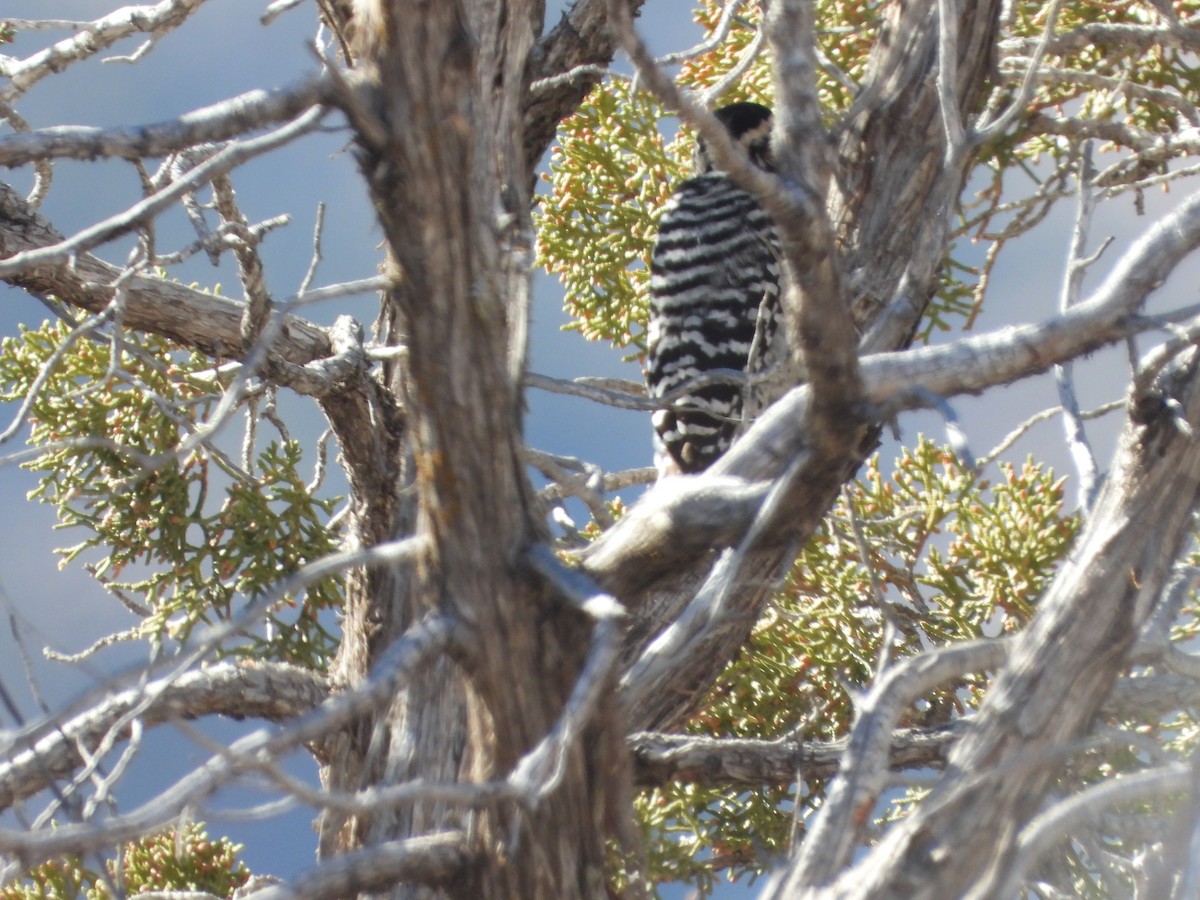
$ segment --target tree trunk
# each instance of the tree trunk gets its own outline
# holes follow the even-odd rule
[[[522,117],[527,61],[543,17],[540,2],[449,2],[437,4],[395,1],[359,8],[355,40],[373,83],[371,108],[360,111],[361,162],[381,221],[396,275],[383,312],[391,340],[407,346],[406,360],[389,371],[389,385],[404,406],[416,495],[413,522],[397,502],[386,530],[376,522],[359,522],[363,542],[411,533],[426,539],[426,552],[409,576],[367,576],[348,601],[336,678],[345,685],[362,679],[383,650],[424,614],[449,614],[460,626],[454,657],[401,693],[387,713],[347,736],[323,770],[327,785],[344,791],[420,778],[431,783],[503,778],[554,726],[589,646],[589,621],[522,566],[523,550],[541,537],[523,465],[521,380],[529,287],[530,199]],[[501,804],[473,814],[436,805],[325,824],[321,846],[324,854],[466,825],[472,848],[485,859],[470,882],[445,888],[452,895],[478,897],[604,897],[604,834],[610,816],[603,786],[623,745],[616,730],[589,735],[568,753],[560,786],[531,810]]]

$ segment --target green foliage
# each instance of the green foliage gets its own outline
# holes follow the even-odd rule
[[[817,71],[817,94],[830,119],[849,108],[854,98],[852,86],[860,83],[865,74],[871,48],[878,37],[883,3],[846,0],[821,0],[816,5],[815,19],[824,26],[818,29],[817,40],[822,56],[831,64]],[[707,52],[688,59],[681,68],[680,80],[693,89],[709,91],[734,69],[750,50],[763,16],[763,4],[752,1],[739,10],[741,20],[734,23],[724,41]],[[772,78],[773,62],[769,50],[764,50],[733,85],[712,99],[715,106],[741,99],[770,104],[774,88]],[[716,33],[726,4],[714,0],[702,0],[694,18],[703,27],[706,44]]]
[[[73,900],[82,896],[88,900],[108,900],[120,896],[160,891],[203,891],[219,897],[229,897],[249,879],[251,873],[238,857],[242,847],[224,839],[210,840],[202,825],[192,823],[181,830],[170,829],[125,845],[117,857],[106,862],[107,877],[84,866],[78,857],[51,860],[30,870],[21,882],[0,889],[0,900]],[[119,893],[113,893],[109,885],[118,887]]]
[[[201,890],[226,898],[249,879],[251,873],[237,857],[242,848],[224,839],[211,841],[200,824],[190,824],[181,832],[171,830],[139,840],[125,847],[120,865],[109,863],[110,874],[122,883],[128,892],[135,893],[166,889]]]
[[[691,728],[704,734],[771,737],[795,730],[806,738],[829,740],[845,735],[852,712],[850,692],[869,685],[879,662],[884,620],[874,596],[877,589],[891,606],[897,634],[892,654],[912,655],[929,646],[1019,629],[1076,533],[1078,521],[1062,512],[1062,483],[1039,465],[1003,466],[994,485],[960,469],[948,452],[923,441],[902,456],[887,479],[874,461],[800,558],[783,593],[757,627],[749,646],[725,674]],[[685,176],[693,142],[686,130],[667,143],[657,131],[661,109],[620,81],[598,86],[576,117],[564,123],[539,215],[539,261],[564,281],[567,305],[581,334],[622,347],[643,348],[649,256],[658,213],[677,180]],[[993,265],[1007,241],[1036,227],[1059,200],[1070,195],[1078,143],[1017,125],[1008,135],[981,148],[978,198],[964,206],[962,225],[917,338],[972,325],[986,294]],[[795,797],[788,785],[733,791],[682,784],[648,791],[639,799],[639,816],[650,840],[651,870],[655,881],[684,880],[707,892],[721,872],[732,878],[755,873],[788,845],[792,830],[821,801],[822,785],[810,785],[811,795]],[[1195,61],[1171,50],[1145,55],[1133,42],[1070,40],[1051,50],[1045,65],[1067,76],[1037,90],[1026,112],[1061,118],[1064,103],[1090,122],[1123,124],[1142,133],[1163,134],[1187,127],[1170,96],[1196,96]],[[818,75],[819,94],[831,126],[849,108],[878,34],[880,3],[821,2],[817,12],[824,64]],[[737,65],[756,37],[753,29],[735,22],[723,43],[683,63],[678,81],[695,90],[709,90]],[[1148,2],[1121,1],[1065,4],[1055,30],[1063,35],[1090,24],[1141,24],[1158,21]],[[973,708],[987,682],[971,676],[932,693],[913,706],[904,725],[940,725]],[[770,58],[764,54],[710,103],[749,99],[771,104]],[[1046,3],[1024,1],[1013,6],[1015,38],[1038,39],[1045,27]],[[1134,766],[1134,759],[1111,753],[1079,778],[1099,778]],[[704,1],[695,17],[709,38],[715,33],[723,4]],[[1138,160],[1109,169],[1108,183],[1128,182],[1151,172]],[[1094,887],[1087,860],[1075,853],[1066,864],[1080,871],[1076,884],[1084,894]],[[881,815],[891,819],[905,814],[920,792],[898,797]],[[1013,90],[998,80],[989,103],[998,110],[1013,102]],[[967,261],[967,238],[989,242],[983,264]],[[1180,741],[1197,730],[1183,715],[1170,727]],[[871,558],[864,560],[850,520],[852,508]],[[1175,3],[1180,17],[1200,13],[1200,3]],[[741,12],[754,22],[762,12],[751,2]]]
[[[678,147],[666,145],[656,129],[661,109],[643,93],[633,93],[625,82],[612,82],[595,89],[577,113],[562,126],[551,163],[549,197],[543,197],[534,215],[538,228],[538,262],[560,278],[565,288],[565,306],[575,319],[573,326],[589,339],[605,339],[619,347],[644,347],[649,256],[659,213],[682,169]]]
[[[538,232],[537,261],[564,284],[564,306],[573,318],[567,328],[579,331],[586,339],[607,341],[615,347],[644,351],[648,306],[649,261],[659,216],[676,183],[689,175],[695,138],[685,129],[666,142],[658,130],[664,111],[650,95],[633,91],[628,81],[609,80],[596,87],[576,113],[562,124],[545,179],[550,193],[541,197],[533,218]],[[834,23],[819,33],[822,52],[833,67],[818,72],[818,92],[831,122],[854,100],[851,86],[862,78],[879,26],[879,3],[822,2],[818,6],[819,21]],[[751,50],[757,31],[746,24],[761,22],[761,5],[750,2],[720,44],[683,62],[678,80],[697,91],[712,91]],[[949,330],[952,320],[969,316],[975,309],[974,289],[949,276],[951,266],[929,308],[927,323],[919,335],[926,340],[934,330]],[[772,104],[771,55],[763,51],[735,82],[710,99],[713,107],[742,99]],[[694,15],[708,43],[717,31],[725,4],[705,0]]]
[[[688,174],[693,139],[685,130],[668,143],[657,130],[663,111],[650,96],[633,92],[626,81],[608,80],[596,88],[575,115],[563,123],[546,178],[550,186],[535,215],[538,232],[538,262],[562,281],[572,327],[589,340],[605,340],[620,348],[643,351],[649,259],[658,218],[673,185]],[[1066,41],[1046,56],[1045,66],[1056,77],[1032,95],[1026,113],[1058,114],[1070,102],[1084,120],[1128,126],[1141,135],[1161,135],[1188,127],[1185,100],[1200,90],[1200,71],[1193,56],[1179,50],[1146,51],[1135,41],[1114,39]],[[1053,135],[1018,130],[980,149],[980,176],[988,180],[975,201],[968,201],[962,235],[994,242],[996,247],[1036,225],[1065,191],[1036,172],[1044,155],[1070,168],[1075,142]],[[882,4],[826,0],[817,4],[818,38],[824,62],[817,74],[818,95],[831,125],[849,108],[866,73],[871,48],[878,37]],[[970,328],[986,290],[994,252],[982,269],[949,261],[918,337],[921,341],[964,322]],[[762,13],[760,4],[751,2],[719,45],[683,62],[678,81],[692,89],[705,92],[722,82],[751,48]],[[1064,35],[1086,26],[1143,25],[1157,21],[1152,3],[1127,0],[1090,1],[1063,5],[1054,31]],[[746,98],[771,105],[771,54],[763,51],[735,82],[710,99],[713,106]],[[1037,41],[1045,29],[1047,4],[1041,0],[1013,4],[1013,38]],[[725,4],[703,0],[694,15],[707,41],[715,35]],[[1028,174],[1042,198],[1030,205],[1014,202],[1013,171]],[[1146,176],[1146,163],[1133,157],[1106,175],[1109,184]],[[1179,0],[1173,5],[1181,19],[1200,13],[1196,0]],[[998,86],[991,106],[1001,108],[1013,100],[1011,88]],[[1150,170],[1166,164],[1158,158]]]
[[[977,268],[964,265],[949,257],[942,271],[938,290],[929,303],[917,334],[917,339],[927,343],[935,332],[948,332],[957,327],[969,328],[976,310],[975,283],[964,278],[978,276],[979,272]]]
[[[667,143],[657,129],[664,110],[647,94],[633,91],[627,81],[609,80],[597,87],[574,115],[562,123],[546,180],[551,188],[535,210],[539,264],[560,277],[565,289],[565,307],[575,320],[570,326],[589,340],[607,340],[617,347],[644,350],[649,260],[659,216],[675,184],[689,173],[695,139],[684,131]],[[753,37],[752,30],[737,24],[726,43],[686,63],[683,79],[694,87],[710,86],[729,70]],[[765,57],[758,60],[721,102],[739,99],[767,100],[770,87],[769,65]],[[710,35],[719,17],[720,5],[709,2],[696,15]],[[748,12],[757,18],[757,3]]]
[[[90,899],[94,891],[103,890],[97,887],[101,880],[95,871],[85,868],[78,857],[72,856],[64,858],[51,860],[30,870],[21,881],[0,888],[0,900],[72,900],[82,896]]]
[[[1053,84],[1041,87],[1030,105],[1031,110],[1060,109],[1065,103],[1078,98],[1081,102],[1079,113],[1083,118],[1107,121],[1120,121],[1140,129],[1157,133],[1175,132],[1190,125],[1183,112],[1183,104],[1171,103],[1169,91],[1180,97],[1194,97],[1200,87],[1200,73],[1194,56],[1181,49],[1155,47],[1150,50],[1116,34],[1110,38],[1067,42],[1047,56],[1049,65],[1058,72]],[[1055,28],[1056,34],[1069,34],[1091,26],[1156,24],[1161,20],[1153,2],[1130,0],[1082,0],[1062,5]],[[1045,29],[1048,5],[1042,0],[1026,0],[1012,4],[1012,28],[1015,35],[1031,40],[1039,40]],[[1200,4],[1194,0],[1175,0],[1172,5],[1178,18],[1185,19],[1200,13]],[[1111,90],[1123,83],[1143,86],[1136,91]]]
[[[240,606],[305,564],[337,549],[327,523],[334,500],[315,497],[300,475],[301,449],[293,440],[268,444],[245,472],[221,453],[200,444],[188,452],[176,453],[181,443],[203,426],[227,380],[213,380],[210,359],[180,353],[161,338],[126,335],[116,360],[111,342],[69,337],[72,329],[61,323],[47,323],[0,344],[0,400],[24,398],[43,375],[29,410],[30,443],[43,451],[24,467],[43,475],[32,496],[55,506],[62,527],[81,527],[88,535],[76,545],[59,550],[63,562],[98,556],[87,568],[106,586],[145,611],[139,633],[185,639],[197,625],[237,616]],[[285,596],[268,614],[261,631],[248,631],[238,651],[313,666],[323,665],[334,651],[334,638],[319,621],[321,612],[341,606],[341,587],[334,577],[310,586],[302,596]]]
[[[0,45],[11,43],[15,40],[16,31],[10,23],[6,22],[0,22]]]
[[[772,738],[787,734],[828,741],[846,735],[853,711],[850,692],[867,688],[881,656],[884,628],[870,570],[897,626],[891,653],[909,657],[930,646],[1014,630],[1031,616],[1034,602],[1074,537],[1078,520],[1063,513],[1062,481],[1030,461],[1020,468],[1001,464],[1001,478],[995,485],[962,468],[950,451],[921,438],[913,450],[904,450],[887,479],[874,458],[797,560],[785,588],[757,626],[748,646],[717,683],[690,730],[705,735]],[[688,880],[702,891],[710,889],[717,871],[726,870],[731,878],[759,871],[788,846],[798,804],[801,819],[821,802],[822,790],[797,798],[789,785],[770,786],[756,791],[734,791],[683,784],[649,790],[638,801],[639,816],[652,839],[651,867],[656,880]],[[972,707],[982,682],[970,677],[921,698],[903,725],[939,725]],[[854,520],[870,555],[864,560]]]

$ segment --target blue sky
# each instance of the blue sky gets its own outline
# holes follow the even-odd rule
[[[281,17],[268,29],[257,22],[265,2],[208,0],[188,25],[169,36],[138,66],[92,60],[36,85],[17,105],[33,127],[67,124],[114,126],[165,119],[255,87],[282,85],[314,69],[305,45],[315,29],[311,2]],[[271,290],[281,296],[295,291],[308,265],[317,200],[328,204],[320,284],[373,275],[380,259],[380,235],[347,147],[346,131],[309,137],[234,174],[244,213],[253,221],[291,212],[292,226],[272,234],[262,246]],[[34,655],[44,642],[69,653],[131,623],[129,616],[76,566],[59,572],[51,549],[74,541],[71,535],[53,532],[53,510],[24,500],[34,482],[28,472],[0,466],[0,598]],[[541,449],[585,457],[612,471],[650,463],[649,417],[531,391],[527,424],[528,442]],[[1044,318],[1055,309],[1072,212],[1065,204],[995,274],[993,300],[976,330]],[[636,364],[621,362],[621,353],[562,331],[561,292],[554,279],[537,277],[530,361],[534,371],[561,377],[598,375],[640,378]],[[138,197],[138,182],[129,164],[61,162],[42,212],[67,233],[125,208]],[[1043,377],[992,393],[984,400],[954,402],[975,453],[983,453],[1029,413],[1058,403],[1051,382]],[[213,832],[229,832],[247,843],[246,858],[255,870],[287,876],[311,864],[312,835],[306,810],[266,824],[213,823]],[[150,734],[123,802],[128,808],[178,774],[179,767],[209,755],[176,732]],[[39,685],[51,705],[74,695],[101,674],[144,658],[144,648],[120,647],[78,667],[32,661]],[[659,51],[675,50],[690,43],[695,30],[679,0],[649,0],[642,28]],[[1099,353],[1080,367],[1080,398],[1086,408],[1118,396],[1126,379],[1122,352]],[[114,0],[6,0],[5,16],[90,19],[120,5]],[[1109,205],[1098,218],[1095,234],[1118,238],[1096,269],[1104,272],[1152,218],[1136,218],[1130,198]],[[12,334],[20,322],[35,324],[45,318],[44,308],[21,292],[0,285],[0,334]],[[10,632],[0,633],[0,677],[30,715],[35,708]],[[1061,473],[1069,470],[1056,423],[1043,424],[1009,455],[1018,460],[1031,451],[1050,459]],[[226,294],[239,295],[235,272],[227,259],[218,270],[200,258],[173,275],[226,287]],[[378,304],[369,297],[311,308],[306,314],[321,324],[348,310],[368,325]],[[1194,262],[1174,277],[1155,304],[1160,307],[1194,302],[1197,267]],[[930,413],[903,418],[902,437],[910,442],[920,430],[941,436],[941,423]],[[160,222],[160,246],[190,240],[182,215],[173,213]],[[63,32],[26,33],[3,51],[20,56]],[[313,435],[322,427],[305,399],[284,403]],[[1111,451],[1114,426],[1102,425],[1095,429],[1102,467]],[[1174,195],[1151,194],[1146,201],[1151,214],[1169,207]],[[961,261],[979,261],[985,248],[963,244],[955,254]],[[123,260],[128,242],[100,251],[111,262]],[[20,191],[29,188],[27,172],[4,173]],[[216,724],[212,733],[225,736],[244,732],[242,725]],[[116,48],[129,53],[138,42],[130,40]],[[5,408],[2,428],[15,410]]]

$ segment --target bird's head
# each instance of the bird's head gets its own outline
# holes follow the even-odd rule
[[[721,107],[714,111],[714,116],[725,126],[734,142],[740,145],[754,165],[766,171],[774,171],[774,162],[770,142],[772,126],[772,111],[765,106],[752,102],[738,102]],[[719,168],[711,157],[704,141],[701,137],[697,144],[695,162],[697,173],[701,174],[714,171]]]

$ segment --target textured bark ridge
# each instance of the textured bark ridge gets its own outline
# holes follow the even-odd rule
[[[428,547],[411,577],[369,579],[360,595],[350,597],[336,676],[347,685],[361,680],[392,641],[428,613],[443,612],[460,624],[453,658],[437,662],[434,676],[404,688],[385,715],[359,726],[324,770],[329,786],[347,790],[417,778],[438,782],[502,778],[550,731],[563,708],[589,645],[590,624],[580,613],[520,563],[525,548],[540,537],[540,526],[531,514],[522,452],[521,383],[528,298],[529,180],[523,113],[531,53],[541,21],[540,3],[382,4],[356,25],[359,65],[369,71],[371,134],[361,134],[361,164],[382,222],[395,273],[385,315],[409,349],[404,364],[391,367],[386,380],[397,396],[406,398],[410,470],[417,491],[411,512],[399,505],[392,526],[398,536],[411,526]],[[624,753],[613,715],[601,715],[584,740],[567,752],[560,786],[529,811],[504,803],[471,815],[470,845],[487,858],[464,897],[596,897],[604,895],[604,838],[616,816],[615,797],[602,786]],[[340,851],[465,824],[468,811],[431,804],[407,812],[325,823],[323,851]]]

